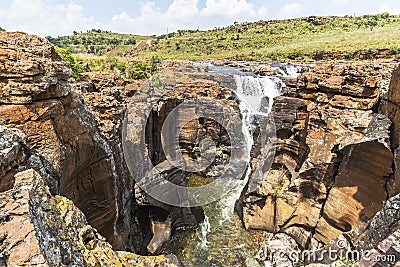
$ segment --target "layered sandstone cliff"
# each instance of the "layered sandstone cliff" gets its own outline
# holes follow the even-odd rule
[[[328,63],[315,65],[295,79],[288,79],[281,97],[276,97],[272,112],[276,127],[276,137],[270,140],[269,145],[276,149],[271,170],[261,173],[261,182],[255,186],[249,186],[243,196],[241,211],[246,228],[266,230],[275,233],[285,233],[294,239],[301,249],[318,249],[344,237],[351,247],[367,245],[371,248],[395,230],[394,224],[399,220],[397,213],[385,213],[387,198],[398,194],[398,171],[394,159],[396,155],[396,135],[391,126],[393,121],[396,126],[395,107],[382,111],[382,99],[387,95],[394,98],[397,76],[396,72],[388,89],[394,64],[355,63]],[[377,229],[386,223],[374,217],[379,211],[388,215],[387,220],[391,222],[379,235],[372,238]],[[253,160],[253,166],[261,168],[268,157],[268,151],[264,151],[258,158]],[[252,179],[257,179],[259,174],[255,174]]]
[[[131,266],[135,264],[142,266],[175,266],[180,264],[174,256],[147,258],[128,253],[118,253],[113,250],[135,249],[129,242],[129,235],[136,232],[132,225],[128,188],[123,188],[129,179],[121,162],[122,151],[115,145],[119,140],[114,140],[113,129],[109,132],[98,126],[99,120],[88,108],[71,77],[71,69],[54,50],[53,46],[42,38],[22,33],[0,33],[0,40],[0,141],[0,179],[2,216],[0,227],[2,235],[1,261],[9,266],[28,266],[39,265],[64,266],[71,263],[86,266]]]

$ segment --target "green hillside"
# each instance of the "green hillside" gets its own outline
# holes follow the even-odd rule
[[[363,59],[397,57],[400,50],[400,17],[384,13],[375,15],[332,17],[310,17],[286,20],[278,20],[238,23],[227,27],[204,31],[187,31],[183,30],[155,37],[129,34],[121,34],[98,30],[93,30],[82,33],[74,32],[73,35],[54,38],[48,37],[51,42],[58,46],[71,48],[74,53],[132,57],[139,60],[148,60],[152,57],[163,59],[186,59],[193,60],[216,59],[251,60],[275,60],[282,61],[293,60],[350,59],[359,58]],[[157,44],[135,50],[135,46],[139,41],[153,39],[159,40]]]
[[[70,48],[76,53],[104,54],[106,52],[113,51],[120,52],[120,54],[131,47],[133,45],[142,40],[150,39],[150,37],[130,34],[125,34],[115,33],[108,31],[103,31],[99,29],[93,29],[86,32],[75,32],[71,35],[67,36],[55,37],[47,36],[46,38],[55,45],[59,47],[66,48]]]
[[[109,71],[118,72],[128,77],[146,77],[155,71],[162,60],[201,60],[214,59],[287,61],[300,60],[304,61],[313,60],[360,60],[371,59],[400,60],[400,16],[392,16],[387,13],[374,15],[333,17],[310,17],[286,20],[279,20],[239,23],[226,27],[205,31],[189,31],[181,30],[167,35],[155,36],[141,36],[130,34],[121,34],[98,30],[92,30],[82,33],[74,32],[73,35],[54,38],[47,37],[53,44],[65,50],[60,50],[71,59],[71,65],[76,66],[75,76],[79,78],[81,70],[86,69],[93,71]],[[74,56],[70,53],[80,54]]]
[[[223,28],[206,31],[182,31],[158,37],[160,43],[145,51],[138,54],[139,58],[148,58],[154,55],[164,59],[186,59],[197,60],[207,58],[225,58],[241,60],[264,60],[322,59],[333,51],[345,58],[351,59],[356,51],[363,50],[368,57],[368,53],[374,54],[379,49],[388,49],[385,53],[398,54],[400,47],[400,17],[386,14],[368,15],[357,17],[348,16],[342,17],[312,17],[287,20],[261,21],[253,23],[242,23]]]

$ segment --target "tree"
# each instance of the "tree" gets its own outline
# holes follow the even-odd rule
[[[5,32],[6,30],[4,28],[0,27],[0,32]]]
[[[129,45],[135,45],[136,43],[136,39],[134,38],[130,38],[124,42],[126,43],[124,44]]]

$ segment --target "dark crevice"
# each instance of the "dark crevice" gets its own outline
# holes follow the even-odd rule
[[[325,184],[327,190],[326,192],[326,196],[325,201],[322,202],[322,206],[320,210],[319,219],[324,218],[328,223],[329,224],[335,228],[337,228],[336,226],[332,225],[331,224],[324,214],[325,207],[328,199],[330,195],[330,191],[332,190],[334,184],[339,171],[340,166],[344,156],[339,153],[339,146],[335,145],[330,152],[336,155],[334,158],[334,162],[329,165],[333,167],[333,172],[331,176],[332,177],[324,177],[324,181],[328,184]],[[316,227],[315,229],[314,227],[313,234],[315,234]]]
[[[400,104],[397,103],[391,100],[385,98],[381,98],[381,101],[387,102],[388,103],[399,108],[400,108]]]

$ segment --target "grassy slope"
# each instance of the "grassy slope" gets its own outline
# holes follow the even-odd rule
[[[53,38],[53,43],[72,48],[74,52],[84,54],[93,49],[99,55],[120,56],[120,60],[143,60],[148,61],[153,55],[161,59],[184,59],[195,60],[218,59],[257,60],[271,60],[282,61],[296,59],[306,60],[312,58],[317,54],[324,54],[335,51],[351,54],[358,50],[389,49],[400,55],[400,16],[390,16],[386,13],[378,15],[368,15],[357,17],[350,16],[340,17],[314,17],[285,20],[262,21],[251,23],[243,23],[207,31],[180,31],[157,37],[159,43],[151,48],[141,52],[137,55],[123,57],[125,51],[132,47],[128,42],[146,40],[155,37],[113,33],[94,30],[84,33],[78,33],[68,36]]]
[[[358,50],[387,48],[398,51],[400,47],[400,17],[384,14],[375,16],[347,17],[301,18],[299,19],[275,21],[263,21],[252,23],[245,23],[233,25],[225,28],[198,32],[180,32],[169,38],[162,38],[157,46],[152,49],[141,53],[139,57],[144,59],[156,55],[164,59],[187,59],[196,60],[208,58],[219,58],[265,60],[278,60],[293,59],[297,57],[305,59],[316,53],[324,53],[330,51],[343,51],[351,53]]]

